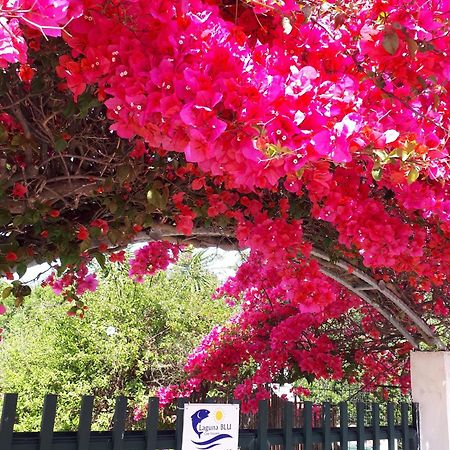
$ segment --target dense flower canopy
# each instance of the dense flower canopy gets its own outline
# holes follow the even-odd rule
[[[152,241],[132,259],[130,273],[137,281],[176,260],[180,243],[252,249],[248,260],[217,294],[240,306],[240,312],[227,327],[213,330],[187,363],[190,380],[180,389],[166,392],[167,397],[200,389],[206,383],[246,376],[234,394],[246,399],[265,397],[269,381],[305,376],[362,379],[369,388],[392,383],[406,386],[407,353],[414,347],[445,348],[450,285],[449,96],[450,2],[443,0],[362,0],[353,2],[312,0],[94,0],[17,0],[4,3],[0,11],[1,112],[0,117],[0,270],[7,279],[24,273],[29,263],[47,261],[59,266],[48,282],[72,302],[71,314],[83,314],[82,292],[96,287],[95,276],[86,269],[91,260],[123,262],[123,247],[136,240]],[[15,279],[10,291],[20,300],[27,288]]]

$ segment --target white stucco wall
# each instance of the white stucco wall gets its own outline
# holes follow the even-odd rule
[[[450,450],[450,352],[411,352],[411,369],[412,391],[413,401],[419,403],[420,419],[420,434],[421,450]]]

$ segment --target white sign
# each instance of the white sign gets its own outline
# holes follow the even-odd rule
[[[184,411],[183,432],[182,443],[182,450],[205,450],[213,448],[216,450],[238,450],[239,422],[239,404],[184,404]]]

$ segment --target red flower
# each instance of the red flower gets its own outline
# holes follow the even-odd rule
[[[19,69],[19,73],[18,74],[21,81],[26,83],[30,83],[32,80],[35,74],[35,70],[28,64],[22,64]]]
[[[34,51],[39,51],[41,45],[39,40],[35,39],[31,40],[30,40],[28,44],[29,48]]]
[[[61,82],[57,84],[57,90],[61,92],[67,91],[68,87],[67,83],[63,82]]]
[[[102,231],[100,232],[104,235],[108,233],[109,227],[108,223],[105,220],[101,219],[97,219],[93,221],[92,221],[90,225],[93,227],[99,228]]]
[[[15,163],[21,168],[23,169],[27,166],[26,165],[25,159],[23,155],[15,155],[14,158]]]
[[[48,230],[43,230],[40,234],[41,237],[45,239],[47,238],[49,234]]]
[[[50,211],[49,214],[51,217],[56,218],[60,216],[60,212],[58,210],[54,210],[54,209]]]
[[[6,271],[5,274],[6,279],[9,280],[13,280],[14,278],[14,276],[12,272],[8,271]]]
[[[146,152],[145,144],[141,141],[137,141],[134,148],[130,153],[130,157],[136,159],[141,158]]]
[[[134,224],[132,228],[134,229],[132,230],[136,233],[140,233],[138,232],[142,231],[143,227],[142,226],[138,224]]]
[[[6,261],[11,262],[13,262],[17,260],[17,254],[14,252],[11,251],[7,253],[5,257]]]
[[[106,99],[106,93],[104,88],[98,88],[96,92],[94,93],[96,94],[99,101],[102,102]]]
[[[12,195],[15,197],[22,198],[26,195],[28,191],[27,187],[20,183],[15,183],[15,184],[12,191]]]
[[[87,239],[89,237],[89,233],[86,227],[82,226],[81,225],[77,232],[77,238],[82,241]]]
[[[179,215],[176,219],[176,229],[182,233],[187,236],[191,235],[193,227],[193,220],[191,216],[189,215]]]
[[[117,262],[121,263],[125,261],[125,250],[124,252],[123,250],[116,253],[112,253],[109,258],[110,261],[113,262]]]
[[[193,190],[198,190],[202,189],[205,185],[205,178],[203,177],[199,177],[201,178],[195,178],[192,182],[191,186]]]
[[[108,248],[108,245],[105,243],[101,243],[98,247],[99,251],[102,252],[106,252]]]

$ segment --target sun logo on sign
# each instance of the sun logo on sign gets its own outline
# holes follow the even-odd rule
[[[224,416],[222,410],[221,411],[220,409],[216,411],[215,415],[215,419],[218,423],[219,422],[223,419]]]

